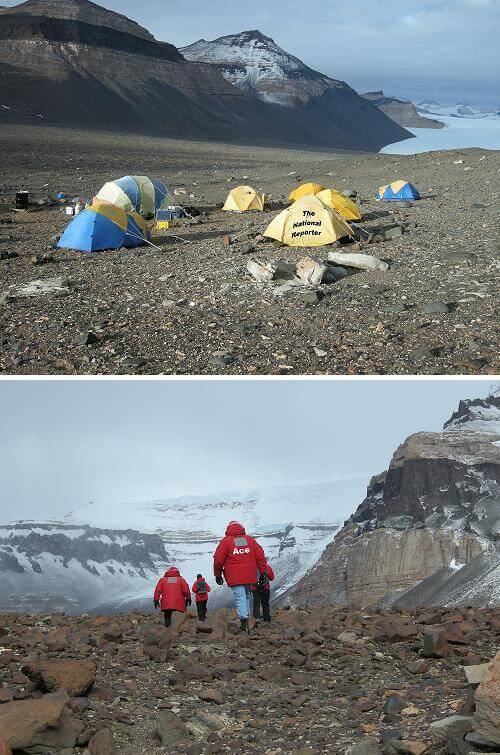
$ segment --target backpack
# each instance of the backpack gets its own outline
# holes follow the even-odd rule
[[[197,594],[202,595],[206,594],[207,593],[206,584],[204,580],[198,580],[197,583]]]

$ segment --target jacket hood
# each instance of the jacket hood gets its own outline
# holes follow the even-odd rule
[[[231,521],[228,525],[225,532],[226,536],[238,536],[246,534],[245,528],[239,523],[235,521]]]
[[[171,567],[165,572],[165,576],[167,577],[172,576],[180,576],[180,574],[179,570],[175,567]]]

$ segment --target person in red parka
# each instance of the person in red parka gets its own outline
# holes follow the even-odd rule
[[[259,622],[261,617],[261,607],[262,609],[262,617],[264,621],[269,623],[271,622],[270,605],[270,581],[274,580],[275,576],[274,572],[270,565],[266,563],[266,575],[267,579],[261,578],[257,584],[252,585],[253,605],[253,616],[256,622],[256,626]]]
[[[223,585],[223,574],[228,586],[232,588],[237,613],[241,621],[241,629],[247,632],[250,607],[251,585],[255,584],[265,574],[266,566],[266,557],[263,549],[255,539],[247,534],[243,526],[237,522],[233,521],[227,525],[225,536],[219,543],[214,554],[214,573],[217,584]]]
[[[154,605],[157,610],[160,606],[164,616],[164,622],[166,627],[170,627],[172,614],[175,611],[185,613],[187,605],[191,605],[191,593],[188,585],[177,568],[171,567],[166,571],[164,576],[158,580],[154,594]]]
[[[208,595],[210,592],[210,587],[202,575],[198,573],[196,582],[192,585],[192,592],[196,595],[195,599],[198,616],[198,619],[203,622],[205,621],[207,612]]]

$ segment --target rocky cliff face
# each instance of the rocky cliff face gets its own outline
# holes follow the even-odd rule
[[[152,585],[169,558],[163,539],[156,534],[139,532],[134,530],[117,530],[96,528],[86,525],[76,526],[50,522],[18,522],[11,525],[0,526],[0,604],[4,610],[29,610],[40,611],[63,610],[71,612],[89,610],[105,601],[118,605],[124,596],[150,594]]]
[[[371,102],[398,124],[406,128],[432,128],[436,129],[443,128],[444,124],[437,120],[424,117],[420,115],[413,103],[384,95],[383,91],[369,92],[362,95],[363,97]]]
[[[28,0],[18,6],[0,10],[0,119],[12,122],[20,121],[157,134],[189,139],[211,139],[251,143],[273,143],[375,150],[388,143],[404,139],[408,134],[344,85],[345,93],[337,103],[337,117],[325,121],[325,115],[298,109],[291,114],[287,109],[250,95],[228,81],[215,66],[189,61],[172,45],[156,41],[150,33],[125,17],[85,0]]]
[[[450,605],[499,605],[500,598],[500,394],[497,390],[484,400],[464,401],[446,424],[442,433],[418,433],[411,436],[396,450],[388,470],[372,479],[365,499],[325,551],[320,560],[286,597],[299,604],[334,601],[365,606],[381,602],[386,606],[400,603],[406,606],[427,603]]]

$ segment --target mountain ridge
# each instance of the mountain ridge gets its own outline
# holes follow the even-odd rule
[[[318,97],[309,108],[285,108],[270,102],[265,102],[233,85],[214,66],[187,60],[174,45],[156,40],[149,32],[120,14],[102,8],[89,0],[28,0],[20,5],[0,10],[0,117],[3,122],[31,122],[60,126],[123,131],[205,141],[209,140],[251,144],[272,144],[377,151],[385,144],[403,139],[410,135],[370,106],[363,107],[361,98],[352,90],[346,90],[341,102],[334,104]]]

